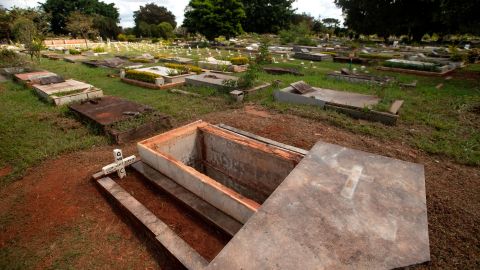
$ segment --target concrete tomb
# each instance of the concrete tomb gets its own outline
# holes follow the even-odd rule
[[[74,102],[78,102],[101,97],[103,96],[103,91],[89,84],[82,82],[70,79],[69,79],[62,82],[50,84],[33,84],[32,86],[39,96],[52,103],[58,106],[68,104]]]
[[[165,224],[112,180],[108,177],[98,180],[99,186],[122,205],[124,209],[142,223],[145,230],[187,269],[393,269],[422,263],[430,260],[424,169],[422,165],[402,161],[322,142],[317,142],[310,151],[305,151],[223,125],[214,126],[202,121],[198,121],[140,142],[137,146],[142,160],[132,166],[150,180],[185,202],[194,204],[194,209],[217,221],[212,224],[229,226],[233,237],[214,259],[208,262],[179,237]]]
[[[45,78],[54,77],[58,77],[58,75],[54,73],[47,71],[35,71],[37,72],[21,73],[15,74],[14,77],[15,79],[28,85],[36,84],[40,84],[41,79]]]
[[[110,96],[104,96],[104,97],[86,102],[69,105],[69,109],[77,115],[83,121],[98,127],[102,130],[117,143],[122,143],[147,136],[155,132],[167,129],[171,127],[171,117],[160,113],[151,107],[126,100],[121,98]]]
[[[293,56],[294,58],[299,59],[313,61],[328,61],[333,59],[331,55],[327,54],[319,53],[315,53],[307,52],[299,51],[301,52],[296,52]]]
[[[352,117],[365,119],[382,122],[386,124],[395,124],[398,117],[398,112],[403,102],[399,100],[392,103],[388,112],[379,112],[372,109],[381,102],[380,98],[375,96],[342,91],[319,88],[313,87],[305,92],[300,89],[295,87],[296,83],[286,88],[279,90],[274,93],[274,97],[276,101],[296,104],[313,105],[319,106],[326,109],[331,109],[351,115]]]
[[[220,89],[229,88],[225,84],[226,81],[238,81],[238,77],[217,73],[204,73],[202,74],[190,76],[185,79],[185,81],[187,85],[196,86],[203,86],[215,88]]]

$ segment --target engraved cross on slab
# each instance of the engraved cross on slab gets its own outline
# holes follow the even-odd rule
[[[102,168],[103,175],[107,175],[116,171],[119,177],[119,178],[123,178],[126,176],[126,172],[125,167],[132,164],[136,161],[136,157],[133,155],[128,157],[124,159],[123,157],[122,150],[120,149],[114,149],[113,152],[115,162],[106,166]]]

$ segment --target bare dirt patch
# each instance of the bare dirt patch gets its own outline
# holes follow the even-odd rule
[[[49,160],[30,170],[25,177],[0,191],[0,259],[0,267],[13,265],[19,261],[25,261],[25,268],[41,269],[50,267],[63,268],[73,267],[83,269],[156,269],[161,268],[156,257],[147,249],[143,239],[132,233],[132,228],[124,222],[100,193],[89,177],[104,165],[112,161],[111,146],[64,155],[57,159]],[[367,136],[355,134],[330,125],[326,123],[268,111],[260,106],[248,109],[268,113],[268,117],[249,113],[244,108],[206,115],[201,118],[214,124],[223,123],[265,137],[309,150],[319,140],[407,161],[424,164],[425,168],[431,254],[431,263],[417,267],[421,269],[478,269],[480,265],[480,184],[480,168],[460,165],[442,157],[430,156],[399,141],[380,141]],[[207,257],[213,257],[224,242],[221,236],[215,241],[206,241],[207,235],[216,233],[206,228],[194,233],[188,231],[190,221],[184,219],[180,220],[179,209],[171,208],[164,218],[189,242],[197,242],[197,249]],[[123,146],[125,156],[136,153],[134,144]],[[162,212],[161,199],[155,211]],[[126,186],[127,190],[137,192],[135,187]]]
[[[9,165],[6,166],[2,168],[0,168],[0,177],[6,176],[12,172],[13,170],[13,168]]]

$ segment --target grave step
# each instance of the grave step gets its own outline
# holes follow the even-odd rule
[[[239,231],[243,224],[226,214],[183,187],[142,161],[138,161],[130,166],[140,173],[154,185],[159,188],[165,191],[178,200],[194,211],[206,220],[213,224],[228,234],[234,236]]]
[[[181,263],[185,268],[193,270],[202,269],[208,265],[208,262],[192,248],[163,222],[159,219],[142,204],[110,178],[108,177],[97,180],[98,185],[110,196],[131,216],[142,225],[147,234],[153,238]]]

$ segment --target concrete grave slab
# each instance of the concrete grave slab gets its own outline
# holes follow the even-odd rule
[[[304,52],[300,51],[301,52],[296,52],[293,57],[297,59],[307,60],[312,61],[326,61],[331,60],[333,59],[331,55],[327,54],[317,53]]]
[[[39,84],[33,84],[32,86],[39,96],[40,96],[46,100],[53,103],[58,106],[68,104],[74,102],[78,102],[91,99],[97,98],[103,96],[102,90],[96,88],[89,84],[74,80],[70,79],[60,83],[43,85]]]
[[[423,166],[350,149],[335,145],[319,142],[310,150],[308,154],[288,176],[209,265],[206,269],[392,269],[427,262],[430,258],[424,172]]]
[[[399,106],[394,114],[387,112],[382,112],[371,109],[381,101],[381,99],[375,96],[327,89],[313,87],[314,91],[304,94],[300,94],[291,86],[274,92],[274,97],[276,101],[288,103],[319,106],[323,108],[335,110],[349,115],[355,118],[366,119],[368,120],[381,122],[385,124],[391,125],[395,124],[398,118]],[[404,102],[398,104],[402,105]]]
[[[151,107],[120,98],[111,96],[104,96],[104,97],[91,101],[69,105],[69,109],[79,116],[83,121],[99,126],[103,131],[114,139],[117,143],[121,143],[144,137],[156,132],[167,129],[171,127],[171,120],[169,116],[161,114]],[[147,117],[141,124],[132,126],[125,130],[119,130],[114,124],[125,122],[133,119],[136,117]]]
[[[47,71],[38,71],[34,72],[24,73],[15,74],[14,77],[17,80],[29,85],[34,84],[38,84],[42,78],[57,76],[57,74]]]
[[[69,55],[71,56],[66,56],[62,59],[64,59],[64,61],[72,63],[79,62],[83,61],[88,59],[88,58],[82,55]]]
[[[238,77],[226,75],[225,74],[213,73],[206,73],[198,75],[190,76],[185,79],[185,81],[187,85],[196,86],[203,86],[215,88],[220,89],[226,88],[225,84],[224,86],[225,81],[231,80],[236,81],[238,81]]]

